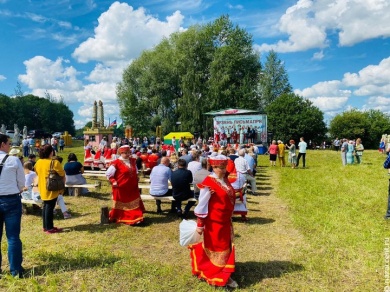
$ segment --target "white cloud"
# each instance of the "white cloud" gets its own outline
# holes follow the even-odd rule
[[[208,7],[207,3],[206,3],[201,0],[180,0],[178,1],[174,1],[171,3],[165,3],[168,1],[164,1],[164,6],[166,6],[166,9],[171,11],[174,10],[179,10],[183,11],[188,10],[196,10],[204,6],[207,7]]]
[[[325,112],[341,111],[339,110],[344,108],[348,101],[348,97],[315,97],[317,98],[311,98],[309,100],[314,103],[312,104],[317,107],[322,111]]]
[[[362,109],[365,110],[373,109],[375,110],[379,110],[386,113],[390,114],[390,97],[376,96],[374,97],[370,97],[367,101],[365,105],[363,105]]]
[[[390,112],[390,57],[382,60],[378,65],[371,65],[367,66],[356,73],[346,72],[342,80],[336,80],[320,82],[310,87],[301,90],[297,88],[294,92],[299,95],[311,100],[317,106],[328,114],[333,111],[342,110],[346,110],[345,106],[347,101],[355,100],[361,96],[365,96],[369,97],[366,104],[362,108],[363,110],[372,108],[384,111]]]
[[[120,60],[125,60],[129,61],[139,56],[144,49],[150,48],[159,42],[164,37],[168,37],[171,33],[182,30],[181,24],[184,18],[178,10],[171,15],[167,17],[165,22],[159,20],[145,13],[144,7],[134,10],[132,7],[125,3],[114,2],[106,12],[102,13],[98,20],[98,25],[95,29],[95,35],[82,43],[74,50],[73,57],[80,62],[86,62],[93,60],[105,63],[109,61]]]
[[[341,81],[335,80],[331,80],[333,81],[328,81],[320,82],[308,88],[301,90],[298,89],[294,91],[297,94],[302,96],[306,98],[314,98],[319,96],[336,97],[348,97],[352,94],[350,90],[345,90],[341,89],[342,85]]]
[[[0,75],[0,82],[6,80],[7,79],[4,75]]]
[[[347,89],[343,89],[341,81],[335,80],[330,81],[320,82],[311,87],[301,90],[297,89],[293,92],[309,100],[322,111],[329,115],[333,112],[342,110],[345,106],[348,100],[351,95],[351,91]]]
[[[347,86],[352,86],[360,88],[354,93],[357,95],[373,95],[390,94],[390,77],[390,57],[385,59],[384,59],[377,65],[370,65],[364,68],[357,73],[348,73],[350,72],[344,74],[343,83]]]
[[[24,62],[26,69],[26,74],[19,75],[18,78],[21,82],[25,83],[30,89],[36,89],[68,91],[73,91],[80,90],[82,86],[81,82],[77,80],[77,75],[78,73],[75,68],[71,66],[67,67],[63,67],[63,62],[66,63],[62,58],[58,58],[54,62],[42,56],[36,56]]]
[[[322,50],[319,52],[314,53],[312,59],[315,60],[322,60],[324,58],[324,54]]]
[[[236,10],[242,10],[244,9],[243,5],[237,4],[239,5],[233,5],[229,3],[228,5],[227,5],[229,9]]]
[[[389,19],[390,11],[390,2],[386,0],[338,0],[331,2],[327,0],[299,0],[296,4],[288,8],[283,16],[281,16],[277,27],[280,33],[287,35],[289,39],[279,41],[274,44],[262,44],[255,47],[261,52],[273,49],[277,52],[290,52],[303,51],[315,48],[324,48],[328,46],[329,42],[328,37],[333,34],[338,33],[339,41],[339,46],[350,46],[363,41],[380,37],[390,37],[390,23]]]
[[[117,62],[111,66],[106,66],[100,63],[97,64],[86,79],[89,81],[94,82],[111,82],[116,83],[122,80],[122,76],[123,70],[129,66],[129,62]]]

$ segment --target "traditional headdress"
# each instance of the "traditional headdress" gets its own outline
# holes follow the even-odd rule
[[[119,153],[121,154],[125,152],[130,152],[130,146],[128,145],[124,145],[119,148]]]
[[[211,167],[218,166],[226,166],[228,162],[227,157],[223,155],[217,155],[215,156],[209,156],[208,161],[209,165],[213,166]]]

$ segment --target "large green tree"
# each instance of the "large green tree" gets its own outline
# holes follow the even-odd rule
[[[260,111],[264,112],[267,106],[278,98],[281,94],[286,93],[292,93],[292,88],[289,82],[288,75],[285,69],[284,64],[279,58],[276,52],[275,53],[272,49],[267,56],[265,64],[263,69],[261,73],[261,77],[258,84],[257,91],[259,102],[258,106]]]
[[[117,95],[122,117],[125,123],[132,126],[136,135],[146,134],[160,122],[165,133],[175,130],[176,122],[181,122],[181,129],[191,131],[200,131],[206,127],[208,118],[203,114],[209,111],[223,108],[236,107],[256,109],[258,104],[256,100],[255,88],[258,81],[261,66],[258,55],[252,49],[253,42],[251,37],[247,32],[232,24],[227,16],[223,16],[211,23],[200,26],[192,26],[186,32],[176,33],[165,39],[152,50],[146,51],[125,70],[122,81],[117,85]]]
[[[354,139],[361,138],[366,149],[367,148],[377,148],[382,135],[390,133],[390,116],[378,110],[360,111],[356,109],[353,109],[336,115],[331,121],[329,127],[329,132],[333,138],[341,138]]]
[[[311,140],[316,143],[321,142],[325,135],[326,131],[326,126],[323,118],[323,114],[317,107],[313,106],[312,102],[293,93],[283,93],[275,100],[269,104],[266,108],[268,120],[268,130],[273,133],[273,138],[285,141],[292,139],[298,141],[300,137],[304,137],[306,141]]]

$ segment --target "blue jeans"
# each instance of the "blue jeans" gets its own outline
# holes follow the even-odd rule
[[[4,196],[0,196],[0,245],[3,232],[3,227],[5,223],[5,228],[8,245],[8,257],[10,268],[11,274],[14,276],[21,275],[23,271],[22,264],[22,243],[20,239],[21,222],[22,210],[21,198],[19,194]],[[0,251],[0,264],[2,259],[1,250]]]
[[[390,178],[389,180],[388,195],[388,204],[387,211],[385,216],[388,218],[390,218]]]

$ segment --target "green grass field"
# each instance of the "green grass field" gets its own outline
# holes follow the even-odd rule
[[[385,157],[376,151],[365,151],[362,165],[341,166],[340,152],[324,151],[308,151],[306,169],[270,167],[267,155],[258,157],[260,165],[257,179],[260,195],[248,197],[250,222],[242,223],[238,217],[234,218],[236,254],[236,273],[232,276],[240,285],[239,291],[383,291],[385,286],[385,240],[390,237],[389,224],[383,218],[387,205],[388,176],[382,165]],[[167,213],[169,205],[163,204],[164,215],[156,215],[154,202],[146,202],[145,224],[141,228],[115,224],[100,225],[100,207],[111,206],[110,189],[106,181],[102,180],[102,189],[82,197],[64,197],[73,217],[67,220],[62,219],[62,215],[56,215],[55,225],[66,229],[65,233],[48,235],[42,232],[40,213],[29,208],[30,214],[23,215],[21,236],[24,250],[24,266],[29,273],[26,279],[15,279],[5,273],[0,285],[2,291],[206,291],[225,290],[212,288],[191,275],[190,259],[188,249],[179,245],[178,227],[180,222],[174,215]],[[66,148],[63,157],[72,151],[82,160],[82,146]],[[2,247],[3,257],[2,269],[7,271],[6,241],[3,235]]]

